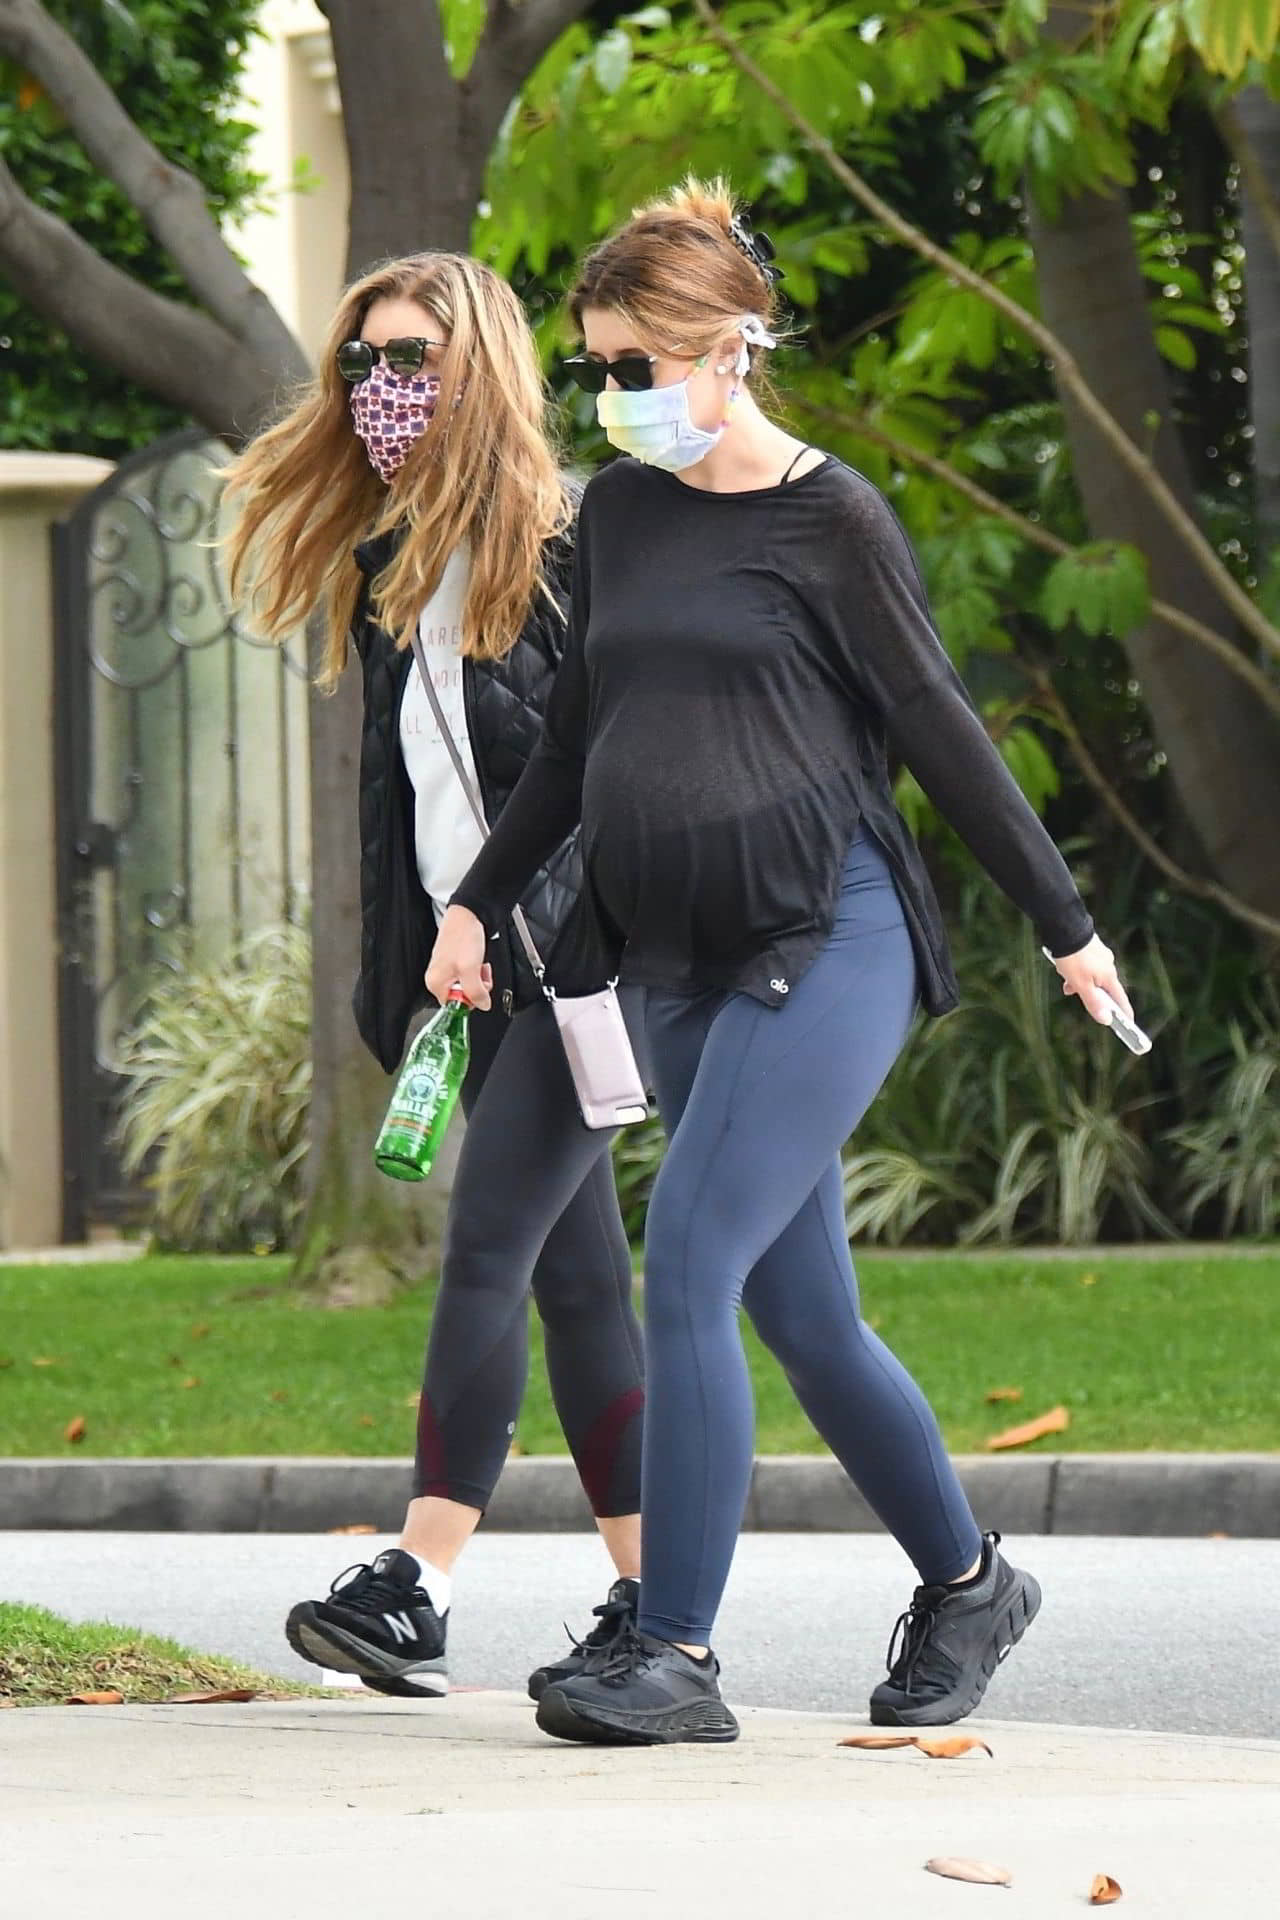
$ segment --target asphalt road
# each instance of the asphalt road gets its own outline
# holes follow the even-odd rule
[[[1241,1736],[1280,1736],[1280,1662],[1275,1654],[1280,1541],[1045,1538],[1006,1542],[1006,1552],[1038,1574],[1045,1591],[1044,1609],[1027,1639],[996,1677],[985,1705],[999,1719]],[[123,1621],[290,1676],[316,1678],[289,1650],[280,1627],[293,1601],[322,1595],[341,1569],[392,1542],[363,1537],[0,1532],[0,1598],[40,1603],[70,1617]],[[896,1617],[910,1597],[912,1574],[898,1548],[880,1536],[745,1535],[740,1547],[716,1639],[727,1697],[744,1704],[863,1713]],[[563,1641],[562,1619],[582,1632],[611,1575],[601,1547],[588,1535],[493,1535],[478,1537],[459,1566],[451,1625],[450,1665],[455,1686],[511,1688]]]

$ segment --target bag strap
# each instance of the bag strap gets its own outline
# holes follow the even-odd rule
[[[416,623],[412,631],[411,643],[418,672],[441,734],[482,836],[486,841],[490,831],[484,813],[480,796],[468,772],[432,681],[418,629]],[[525,916],[520,906],[515,905],[511,917],[522,946],[537,979],[545,993],[545,964],[534,941]]]

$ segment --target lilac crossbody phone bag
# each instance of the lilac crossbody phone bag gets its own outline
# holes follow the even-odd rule
[[[623,1016],[616,980],[600,991],[585,996],[559,997],[547,981],[545,965],[518,904],[510,917],[541,990],[556,1019],[584,1124],[591,1129],[609,1129],[648,1118],[647,1096]],[[481,802],[447,721],[432,681],[419,635],[415,629],[411,642],[417,669],[447,749],[483,838],[490,834]]]

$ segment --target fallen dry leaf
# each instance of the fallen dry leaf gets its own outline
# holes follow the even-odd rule
[[[420,1406],[421,1398],[421,1394],[416,1392],[406,1398],[404,1405],[408,1407],[416,1409]]]
[[[848,1747],[869,1750],[880,1750],[912,1747],[915,1743],[914,1736],[906,1735],[895,1736],[889,1735],[860,1735],[843,1738],[837,1743],[842,1747]]]
[[[287,1402],[289,1395],[288,1390],[273,1390],[270,1395],[270,1399],[274,1402],[281,1403]]]
[[[10,1369],[14,1364],[13,1356],[8,1355],[0,1355],[0,1370]]]
[[[1089,1904],[1096,1906],[1112,1904],[1122,1897],[1122,1889],[1110,1875],[1100,1874],[1094,1877],[1089,1898]]]
[[[184,1390],[199,1387],[201,1383],[200,1378],[196,1376],[189,1376],[181,1382],[181,1386]]]
[[[206,1323],[201,1323],[192,1327],[190,1333],[190,1338],[200,1339],[208,1336],[212,1330],[210,1325]]]
[[[205,1692],[188,1692],[169,1697],[165,1704],[208,1704],[249,1702],[257,1697],[257,1689],[242,1687]]]
[[[1014,1403],[1021,1401],[1023,1397],[1023,1389],[1015,1386],[994,1387],[986,1393],[984,1397],[987,1404],[995,1404],[1007,1402]]]
[[[960,1757],[970,1752],[979,1750],[994,1758],[992,1750],[986,1742],[975,1736],[932,1737],[928,1736],[917,1736],[913,1744],[928,1757],[934,1759],[948,1759]]]
[[[973,1883],[1009,1886],[1012,1882],[1012,1875],[1008,1869],[979,1861],[960,1858],[937,1857],[925,1862],[925,1870],[940,1876]]]
[[[953,1759],[978,1749],[993,1757],[991,1748],[980,1738],[973,1736],[885,1735],[868,1734],[846,1737],[838,1742],[839,1746],[867,1750],[882,1750],[913,1747],[931,1759]]]
[[[124,1695],[118,1691],[109,1690],[77,1693],[67,1698],[66,1704],[90,1706],[107,1706],[124,1704]]]
[[[45,1368],[55,1366],[57,1362],[56,1358],[45,1356],[42,1356],[33,1358],[31,1364],[36,1367]]]
[[[364,1414],[359,1417],[358,1423],[363,1427],[370,1428],[374,1426],[375,1422],[373,1417],[367,1414]]]
[[[1029,1421],[988,1438],[986,1446],[989,1451],[1010,1449],[1027,1445],[1047,1435],[1066,1430],[1071,1422],[1067,1407],[1061,1405]]]
[[[356,1523],[334,1527],[327,1530],[330,1535],[371,1535],[377,1532],[376,1526],[371,1523]]]
[[[76,1416],[69,1423],[64,1431],[64,1441],[71,1444],[77,1444],[85,1438],[87,1426],[84,1416]]]

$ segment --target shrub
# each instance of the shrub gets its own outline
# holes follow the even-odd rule
[[[143,1176],[152,1199],[154,1234],[167,1247],[189,1251],[236,1251],[287,1245],[300,1212],[310,1085],[310,947],[307,935],[296,927],[280,927],[251,936],[230,958],[214,963],[193,961],[159,977],[122,1048],[121,1063],[126,1079],[119,1130],[125,1171]]]

